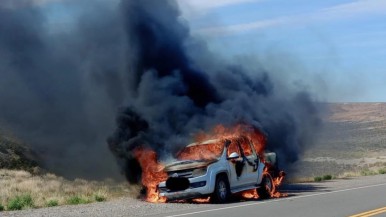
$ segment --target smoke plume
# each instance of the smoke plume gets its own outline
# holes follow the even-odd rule
[[[100,177],[114,175],[116,170],[111,152],[129,181],[136,182],[140,173],[139,163],[133,160],[132,151],[135,147],[146,145],[156,150],[160,158],[167,158],[183,145],[189,143],[195,133],[212,129],[217,124],[228,126],[242,122],[258,127],[265,132],[268,138],[267,148],[278,153],[282,165],[295,161],[310,139],[310,134],[318,124],[318,110],[307,91],[278,82],[280,74],[265,70],[253,61],[227,63],[206,49],[205,42],[192,36],[174,1],[162,0],[81,1],[57,2],[61,9],[72,13],[71,22],[64,28],[53,26],[46,6],[27,4],[16,6],[6,0],[0,6],[0,126],[8,128],[38,151],[48,168],[66,175]]]

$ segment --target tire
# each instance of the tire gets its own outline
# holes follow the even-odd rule
[[[271,198],[271,196],[275,189],[273,188],[275,188],[273,184],[273,180],[271,176],[272,175],[267,174],[263,176],[262,182],[259,188],[257,188],[257,192],[259,196],[260,199],[267,199]]]
[[[227,203],[230,197],[230,190],[228,178],[224,175],[221,175],[216,178],[215,189],[212,195],[211,200],[212,202],[217,203]]]

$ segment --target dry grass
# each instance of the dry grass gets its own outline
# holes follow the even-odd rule
[[[338,179],[343,179],[348,178],[365,176],[380,175],[386,174],[386,168],[384,164],[382,164],[383,167],[378,166],[374,166],[365,168],[361,168],[357,170],[346,171],[333,176],[328,174],[327,175],[310,177],[293,177],[286,180],[287,183],[301,183],[318,182],[327,180]]]
[[[77,197],[81,198],[80,203],[83,201],[94,202],[108,200],[124,196],[131,196],[138,192],[138,187],[130,186],[126,183],[117,183],[111,180],[101,181],[89,181],[81,179],[70,181],[52,174],[37,175],[33,175],[27,171],[15,170],[0,169],[0,204],[7,208],[7,204],[14,198],[25,195],[30,195],[33,200],[34,207],[44,207],[48,206],[70,204],[69,202],[72,198]]]

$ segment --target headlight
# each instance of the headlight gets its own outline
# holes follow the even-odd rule
[[[200,168],[193,170],[192,175],[194,177],[201,176],[206,174],[207,169],[206,167],[204,168]]]

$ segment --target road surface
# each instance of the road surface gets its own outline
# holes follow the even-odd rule
[[[113,201],[74,206],[67,206],[10,212],[0,212],[0,216],[48,216],[139,216],[188,217],[203,216],[239,217],[243,216],[302,217],[355,217],[386,216],[386,175],[378,175],[342,180],[335,180],[318,183],[311,183],[295,184],[284,186],[283,192],[288,193],[288,197],[276,199],[249,201],[238,201],[227,204],[184,204],[178,203],[156,204],[152,204],[130,198],[124,198]]]
[[[307,186],[303,184],[295,186],[287,186],[292,189],[288,190],[289,196],[285,198],[260,201],[228,204],[215,207],[208,207],[198,208],[194,210],[186,210],[169,213],[160,216],[176,217],[181,216],[198,216],[202,217],[217,216],[225,217],[246,216],[272,216],[295,217],[326,217],[328,216],[335,217],[353,216],[351,217],[368,216],[386,216],[386,176],[378,176],[377,180],[364,178],[360,184],[357,180],[343,180]]]

